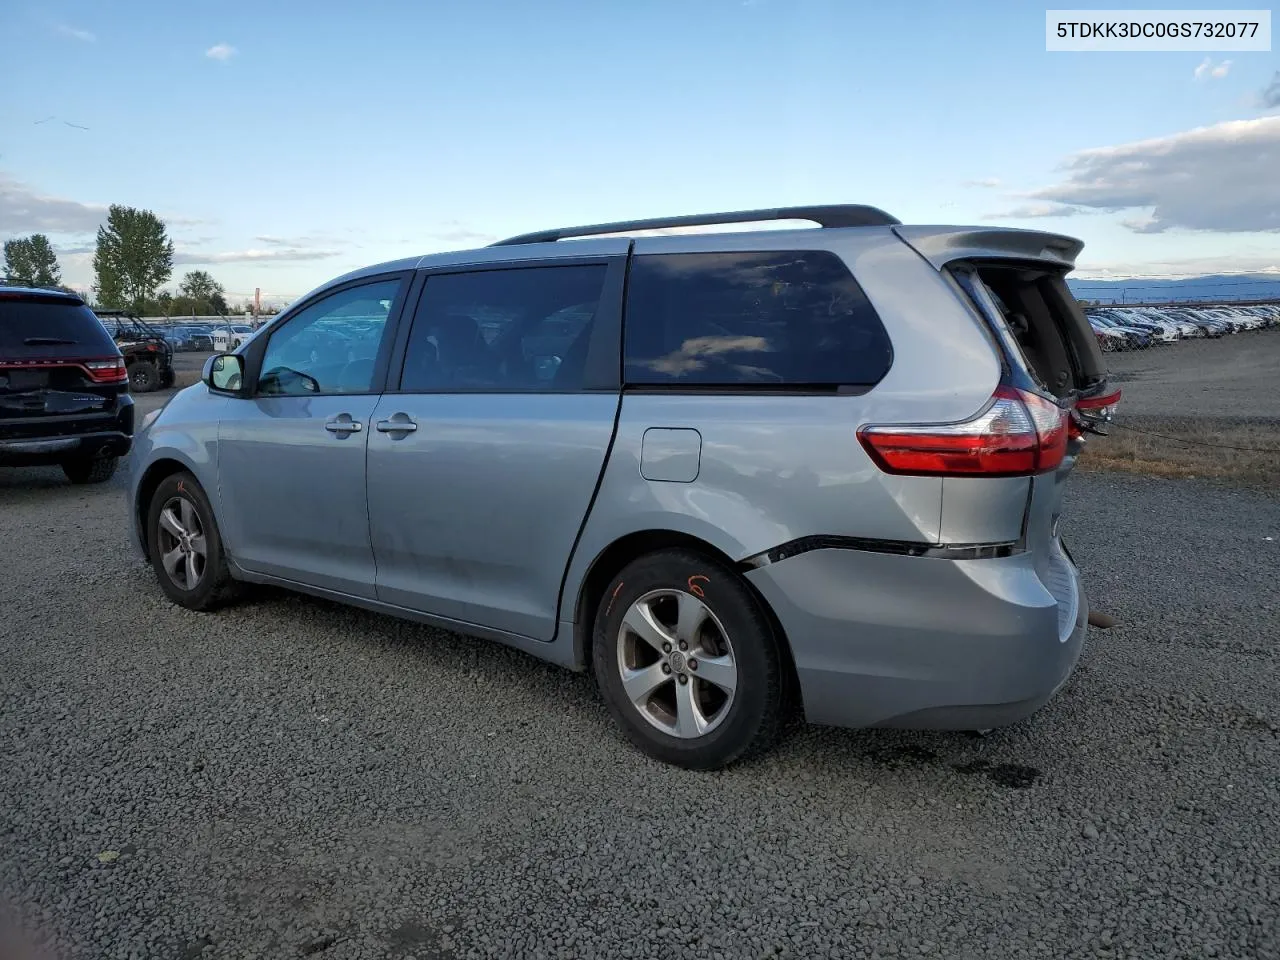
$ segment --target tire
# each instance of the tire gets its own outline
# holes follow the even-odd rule
[[[167,367],[160,375],[159,385],[160,389],[168,389],[174,385],[176,378],[175,370],[171,367]]]
[[[596,681],[607,706],[629,740],[652,758],[690,769],[712,770],[768,749],[777,738],[783,721],[783,672],[777,638],[755,596],[737,573],[718,562],[686,548],[658,551],[633,561],[614,578],[605,591],[594,617],[593,660]],[[662,629],[646,628],[645,609],[651,617]],[[624,684],[624,669],[628,673],[634,700]],[[631,624],[641,624],[650,639],[632,629]],[[695,629],[678,627],[684,615]],[[672,640],[669,651],[660,645],[663,638]]]
[[[136,393],[144,393],[153,391],[158,388],[159,380],[158,372],[154,362],[146,360],[141,360],[131,364],[128,368],[131,390]]]
[[[162,590],[174,602],[189,609],[200,611],[213,610],[234,598],[239,587],[232,578],[211,506],[202,488],[191,473],[179,472],[166,478],[160,483],[147,506],[146,531],[151,562]],[[165,512],[171,514],[162,527],[162,516]],[[176,520],[178,530],[169,525]]]
[[[102,483],[110,480],[116,471],[118,461],[118,457],[104,457],[100,458],[70,461],[61,464],[64,473],[70,482],[77,485]]]

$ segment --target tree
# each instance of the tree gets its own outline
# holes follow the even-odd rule
[[[227,309],[224,287],[219,283],[206,271],[196,270],[187,273],[180,284],[178,297],[174,304],[180,303],[188,308],[185,312],[203,315],[213,314],[226,315]]]
[[[174,246],[168,236],[163,222],[151,211],[111,204],[106,225],[99,226],[94,264],[99,303],[105,307],[128,308],[141,312],[147,302],[153,298],[158,287],[172,276]]]
[[[15,238],[4,243],[5,272],[10,278],[32,286],[57,287],[61,282],[60,267],[53,249],[47,237],[41,233],[25,238]]]
[[[199,270],[188,271],[180,283],[179,290],[181,294],[194,300],[210,301],[215,293],[219,294],[224,293],[224,289],[207,271]]]

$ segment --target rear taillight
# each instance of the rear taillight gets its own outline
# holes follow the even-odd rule
[[[1117,389],[1102,396],[1083,398],[1076,401],[1075,408],[1095,416],[1100,415],[1110,416],[1121,397],[1121,390]]]
[[[1022,476],[1056,469],[1065,457],[1069,421],[1067,411],[1047,398],[1003,385],[996,390],[990,404],[973,419],[959,424],[868,426],[858,430],[859,439],[877,465],[888,474],[936,476]]]
[[[123,358],[118,357],[113,359],[93,360],[84,361],[80,364],[87,373],[90,380],[96,383],[111,383],[128,382],[128,372]]]
[[[1121,390],[1117,389],[1104,395],[1077,399],[1074,408],[1074,412],[1069,425],[1069,432],[1072,439],[1083,437],[1085,432],[1084,427],[1104,425],[1112,420],[1116,406],[1121,396]]]

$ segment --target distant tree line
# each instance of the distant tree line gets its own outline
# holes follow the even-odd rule
[[[223,285],[202,269],[185,273],[175,293],[159,290],[173,275],[174,245],[163,222],[152,211],[111,204],[105,224],[98,227],[94,260],[94,305],[104,308],[129,309],[141,315],[172,317],[226,315],[231,311]],[[9,240],[4,243],[4,272],[10,280],[34,286],[68,288],[61,285],[61,269],[47,235],[35,234]],[[253,306],[245,301],[236,312],[249,312]]]

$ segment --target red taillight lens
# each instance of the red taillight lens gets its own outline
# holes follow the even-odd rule
[[[1096,423],[1105,423],[1110,421],[1114,414],[1114,410],[1121,397],[1121,389],[1117,389],[1104,395],[1078,399],[1075,404],[1075,412],[1078,416],[1071,419],[1069,431],[1072,438],[1084,437],[1084,432],[1078,420]]]
[[[110,383],[127,382],[128,374],[124,359],[118,357],[111,359],[84,361],[81,365],[87,373],[90,380],[96,383]]]
[[[1111,409],[1117,405],[1121,397],[1121,390],[1117,389],[1109,393],[1101,396],[1078,399],[1075,405],[1077,410],[1085,411],[1092,415],[1111,413]]]
[[[1018,476],[1053,470],[1061,463],[1067,448],[1068,417],[1065,410],[1049,399],[1002,385],[997,389],[989,406],[971,420],[958,424],[862,427],[857,436],[879,468],[891,474],[933,476]]]

